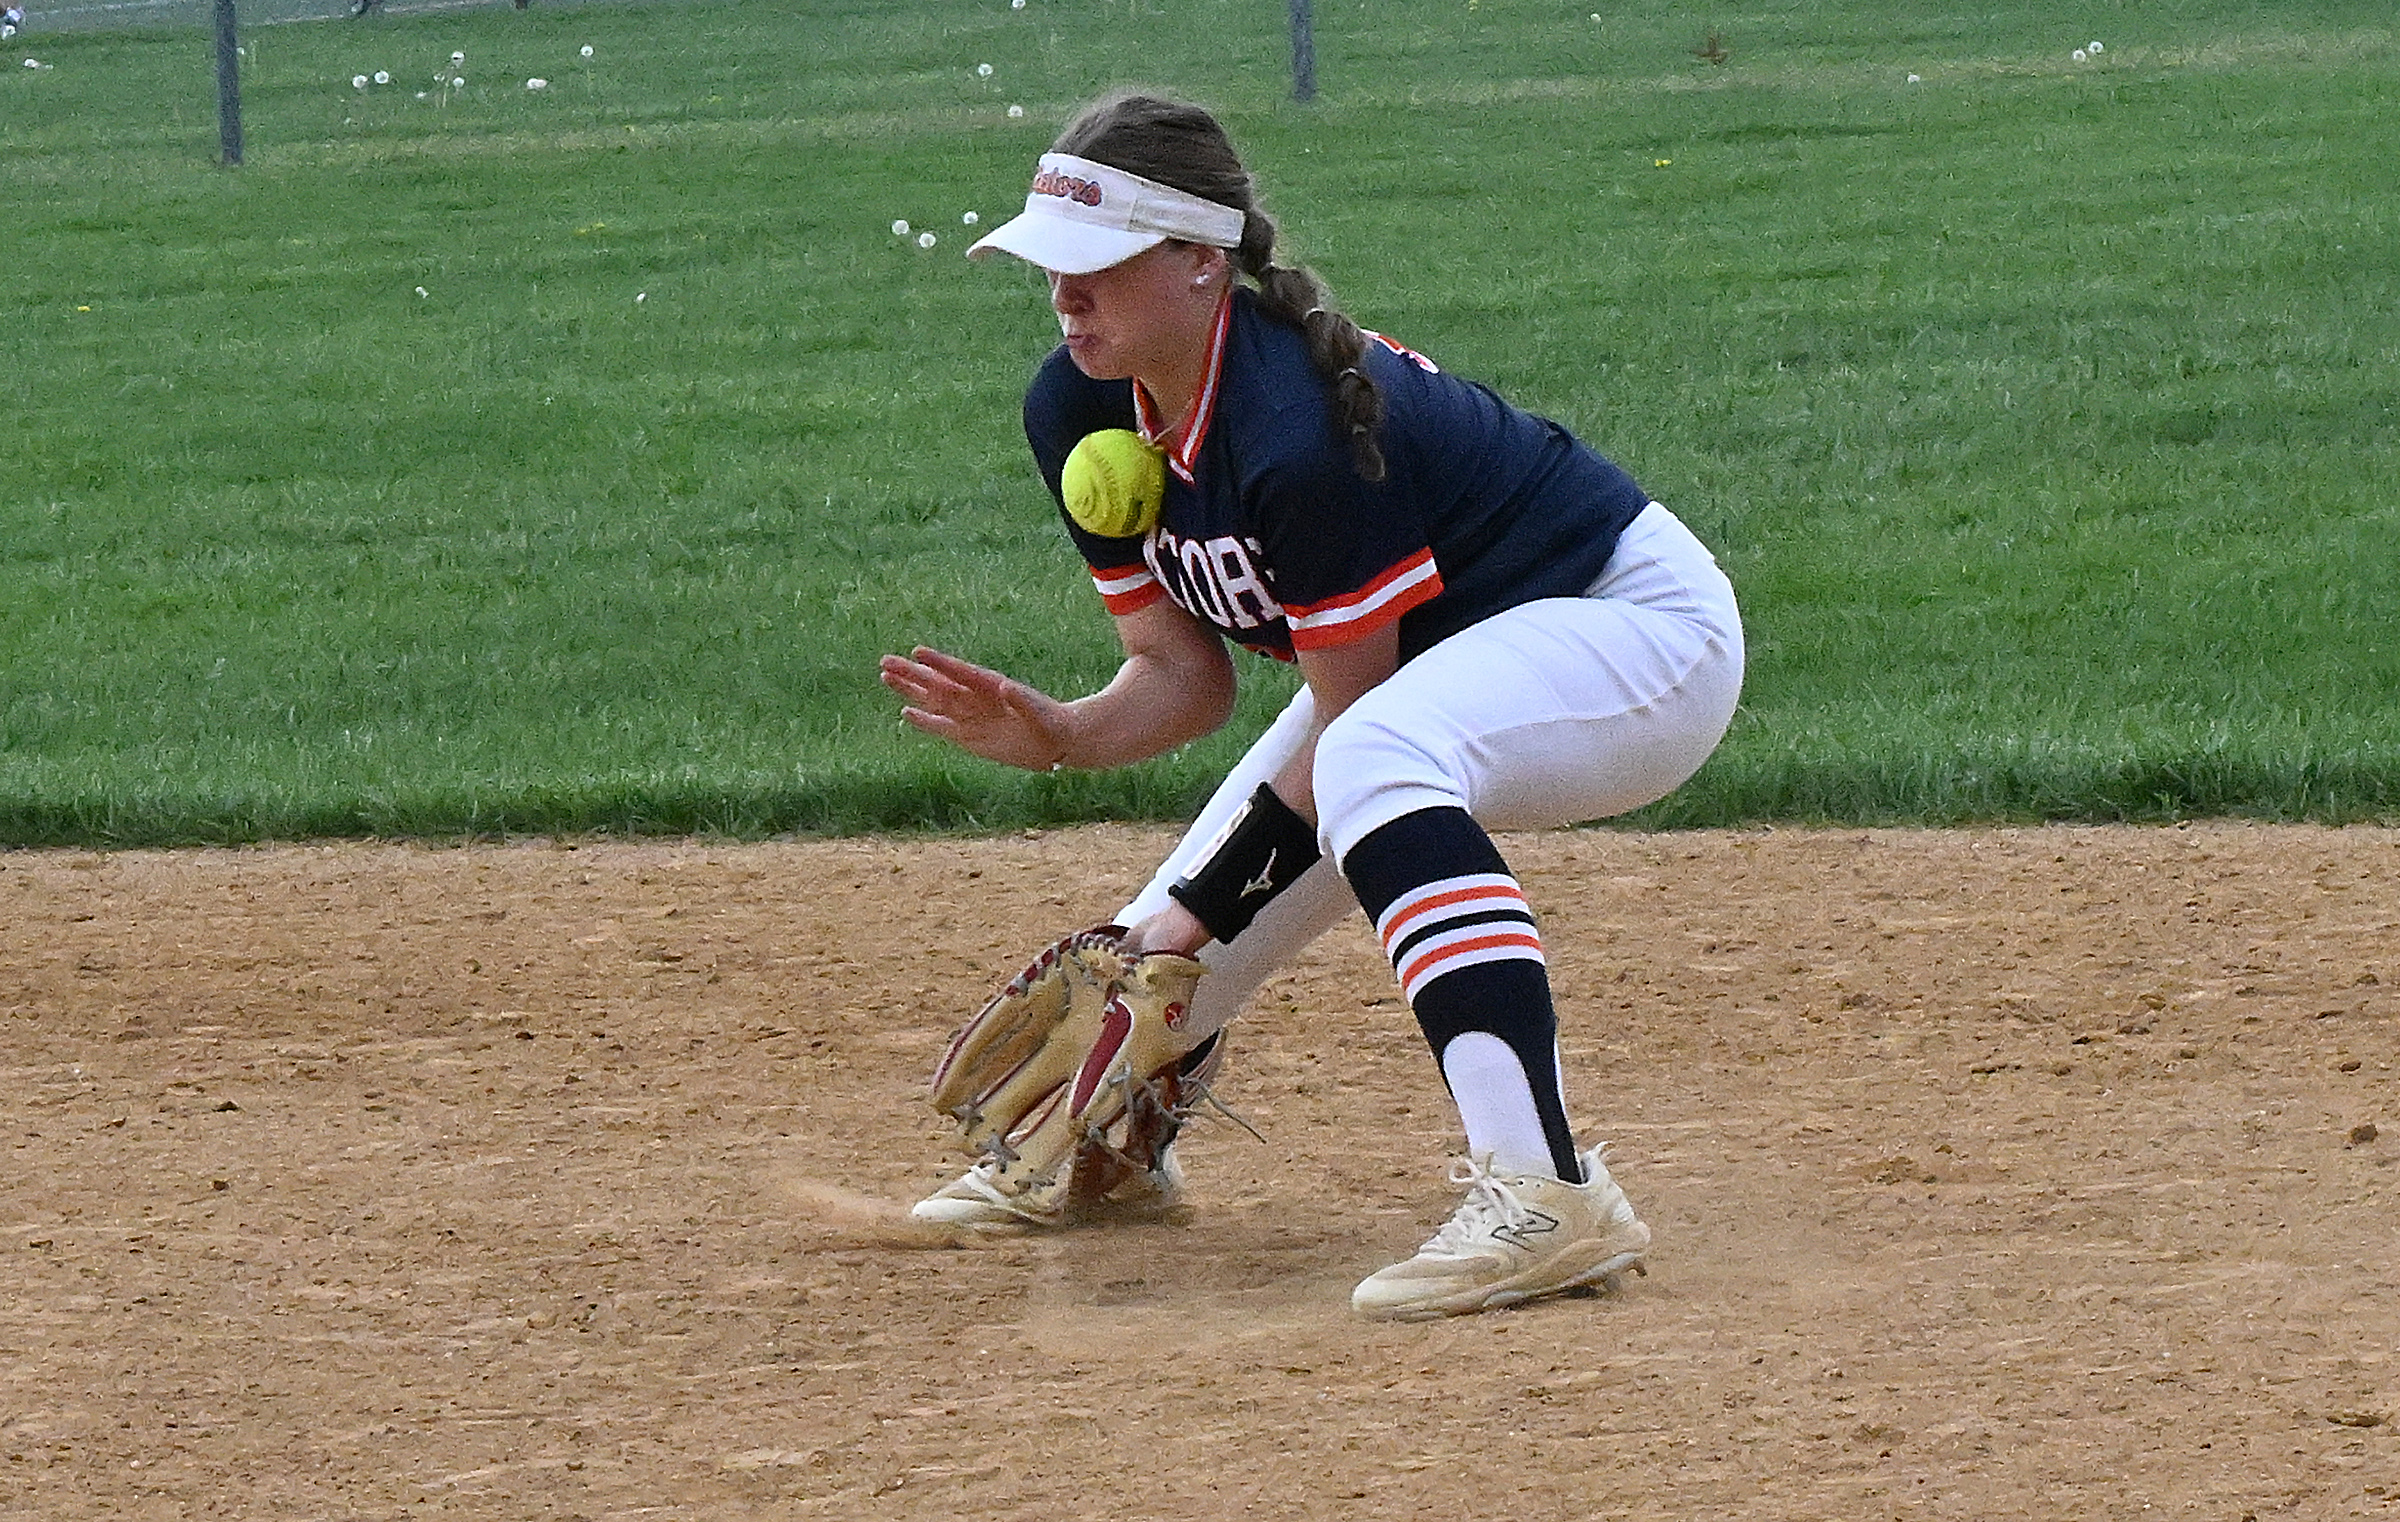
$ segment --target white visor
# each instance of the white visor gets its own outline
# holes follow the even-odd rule
[[[996,250],[1010,253],[1044,269],[1065,274],[1085,274],[1108,268],[1171,238],[1226,249],[1238,246],[1246,219],[1241,211],[1079,156],[1043,154],[1023,212],[978,241],[967,252],[976,259]]]

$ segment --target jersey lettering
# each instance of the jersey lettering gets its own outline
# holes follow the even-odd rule
[[[1283,616],[1283,611],[1259,577],[1254,564],[1241,541],[1229,537],[1210,541],[1212,569],[1229,606],[1247,610],[1250,619],[1241,627],[1255,627]]]
[[[1258,545],[1229,535],[1202,540],[1187,539],[1162,526],[1150,535],[1144,550],[1145,561],[1172,601],[1218,628],[1229,632],[1260,629],[1281,621],[1284,615],[1257,568]]]
[[[1209,621],[1221,627],[1236,627],[1228,616],[1227,605],[1214,578],[1209,574],[1213,566],[1206,542],[1185,539],[1178,546],[1178,562],[1185,574],[1184,584],[1194,599],[1193,608]]]

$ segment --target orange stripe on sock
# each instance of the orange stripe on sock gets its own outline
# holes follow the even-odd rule
[[[1429,914],[1464,903],[1492,900],[1509,901],[1530,911],[1521,891],[1497,884],[1436,894],[1412,906],[1388,925],[1383,933],[1382,942],[1388,957],[1394,945]]]
[[[1510,931],[1445,944],[1424,953],[1398,969],[1399,981],[1406,987],[1413,987],[1427,976],[1426,970],[1450,959],[1474,952],[1506,947],[1522,948],[1533,953],[1537,960],[1541,955],[1541,943],[1537,935],[1524,931]]]

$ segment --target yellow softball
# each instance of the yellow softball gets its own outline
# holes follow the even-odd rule
[[[1063,464],[1062,489],[1066,509],[1075,522],[1093,534],[1118,538],[1146,535],[1157,522],[1164,494],[1165,477],[1163,453],[1130,430],[1117,429],[1092,432],[1079,441]]]

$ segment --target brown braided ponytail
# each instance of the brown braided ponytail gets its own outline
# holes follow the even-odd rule
[[[1386,476],[1380,441],[1385,401],[1367,370],[1365,334],[1334,305],[1332,292],[1310,269],[1275,265],[1276,224],[1258,203],[1255,188],[1222,126],[1201,107],[1136,93],[1109,96],[1080,111],[1055,140],[1053,151],[1089,159],[1244,212],[1245,223],[1240,246],[1228,252],[1233,265],[1255,283],[1264,311],[1304,334],[1312,366],[1326,385],[1337,425],[1344,430],[1360,478],[1376,483]]]

